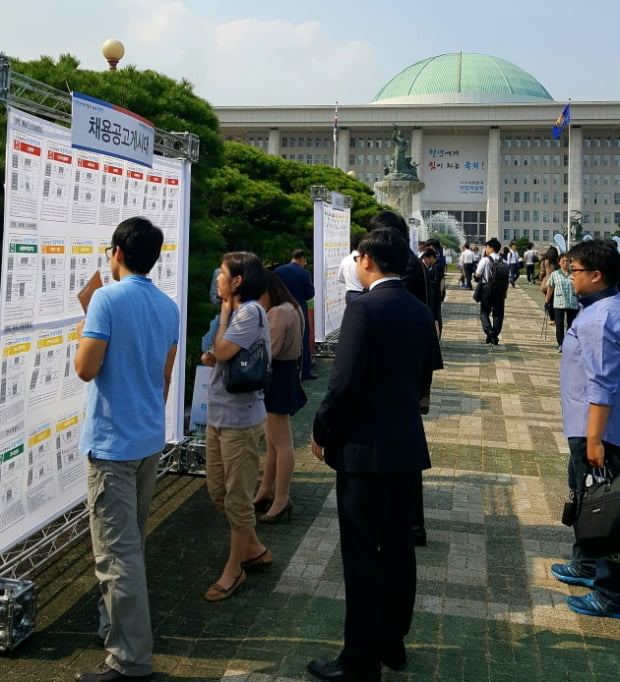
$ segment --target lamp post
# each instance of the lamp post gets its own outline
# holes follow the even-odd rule
[[[116,71],[118,63],[123,57],[125,53],[125,49],[123,45],[120,41],[113,39],[109,39],[103,43],[101,50],[104,57],[107,61],[109,65],[109,70]]]

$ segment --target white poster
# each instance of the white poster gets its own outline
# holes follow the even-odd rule
[[[161,257],[150,276],[180,306],[183,324],[166,417],[168,441],[177,441],[183,437],[183,388],[186,281],[189,164],[156,156],[152,170],[115,157],[71,148],[70,130],[8,108],[6,193],[0,286],[0,353],[3,377],[0,386],[0,553],[82,501],[86,491],[84,459],[77,449],[84,413],[86,384],[75,375],[76,324],[84,316],[76,295],[98,269],[106,286],[112,282],[105,254],[115,228],[124,218],[145,214],[165,232]],[[150,176],[159,178],[155,192],[149,189]],[[152,195],[157,195],[156,209],[147,210]]]
[[[314,282],[315,290],[314,309],[315,341],[323,342],[328,335],[340,328],[345,305],[344,290],[337,280],[338,269],[342,260],[350,251],[350,208],[339,209],[322,201],[314,201]]]
[[[424,200],[430,203],[452,203],[461,204],[486,202],[487,193],[486,182],[487,177],[488,137],[484,136],[461,137],[425,135],[422,166],[425,189]]]

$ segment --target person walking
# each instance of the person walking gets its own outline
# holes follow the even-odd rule
[[[527,249],[524,253],[523,257],[525,265],[527,282],[534,285],[536,279],[535,272],[535,263],[538,262],[538,256],[537,252],[533,248],[533,244],[530,242]]]
[[[510,272],[509,278],[510,284],[514,289],[515,284],[520,275],[519,270],[520,260],[520,256],[515,242],[511,242],[509,251],[507,255],[507,262],[509,266]]]
[[[365,235],[359,244],[358,275],[367,292],[346,306],[328,388],[314,419],[311,443],[313,454],[336,471],[336,490],[345,586],[344,646],[339,656],[333,661],[314,659],[308,665],[308,672],[326,682],[379,682],[382,663],[399,671],[408,663],[403,639],[410,628],[416,589],[416,563],[412,526],[416,511],[414,499],[419,472],[431,466],[420,410],[420,399],[431,383],[434,344],[438,343],[430,310],[408,292],[400,278],[407,265],[409,251],[407,243],[395,230],[378,228]]]
[[[144,552],[145,527],[155,486],[159,459],[165,443],[165,407],[179,336],[179,312],[175,303],[146,277],[159,257],[163,240],[163,232],[145,218],[131,218],[119,224],[112,236],[112,244],[106,251],[114,284],[96,290],[89,304],[85,320],[78,325],[78,347],[74,365],[78,376],[89,383],[85,420],[78,449],[86,456],[88,506],[96,575],[101,591],[98,634],[108,655],[95,671],[76,675],[77,682],[114,682],[118,680],[151,680],[153,648]]]
[[[499,344],[499,337],[503,324],[505,300],[508,288],[509,276],[508,266],[500,258],[501,244],[497,238],[492,238],[485,243],[485,256],[479,262],[475,275],[476,280],[481,282],[482,286],[480,305],[480,318],[483,330],[486,335],[486,343],[495,345]],[[493,319],[491,324],[491,315]]]
[[[545,305],[546,309],[553,305],[553,318],[555,322],[556,339],[558,352],[562,352],[562,345],[565,334],[565,319],[566,321],[566,329],[570,328],[578,312],[578,302],[570,275],[569,268],[570,260],[568,254],[562,254],[559,259],[559,269],[552,272],[547,282],[546,298]]]

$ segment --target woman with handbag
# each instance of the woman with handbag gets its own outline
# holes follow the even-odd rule
[[[202,363],[213,368],[208,384],[206,445],[207,463],[207,485],[210,496],[217,510],[227,516],[230,528],[230,547],[227,561],[218,580],[210,586],[205,595],[206,601],[218,601],[231,597],[246,580],[245,568],[271,563],[272,554],[259,540],[255,531],[255,518],[252,500],[260,463],[258,444],[264,433],[266,414],[262,389],[231,393],[226,387],[227,365],[244,349],[249,351],[262,336],[265,351],[269,354],[270,338],[266,314],[258,301],[264,290],[264,273],[260,259],[255,254],[247,252],[232,252],[224,255],[217,281],[218,296],[222,299],[219,323],[212,350],[203,354]]]
[[[539,278],[540,282],[540,290],[546,297],[547,291],[547,283],[549,278],[554,271],[558,269],[558,252],[556,248],[552,246],[550,246],[543,256],[540,262]],[[553,295],[552,293],[547,310],[549,320],[551,324],[555,324],[553,300]]]
[[[263,523],[278,523],[285,517],[290,518],[293,503],[290,497],[290,487],[295,463],[293,437],[289,418],[305,405],[308,399],[301,385],[299,361],[301,356],[304,325],[303,314],[298,304],[276,273],[265,270],[266,289],[260,301],[267,311],[271,340],[272,367],[273,373],[270,385],[265,392],[265,405],[267,412],[266,439],[266,452],[263,477],[254,499],[254,506],[257,511],[269,510],[257,518]]]

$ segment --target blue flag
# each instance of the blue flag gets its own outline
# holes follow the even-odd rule
[[[570,103],[566,105],[563,111],[557,119],[552,129],[552,133],[553,139],[559,139],[562,131],[570,122]]]

